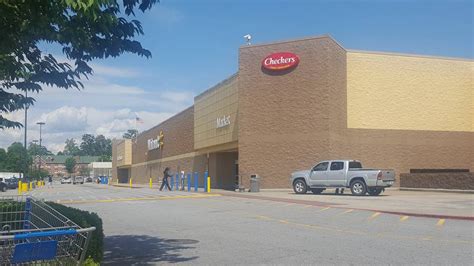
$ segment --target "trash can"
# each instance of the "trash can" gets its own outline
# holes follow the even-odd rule
[[[250,176],[250,192],[259,192],[260,188],[260,176],[256,174],[254,174]]]

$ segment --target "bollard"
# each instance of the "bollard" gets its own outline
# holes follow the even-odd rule
[[[191,190],[191,173],[188,173],[187,178],[187,189],[189,193]]]
[[[18,182],[18,194],[21,194],[22,192],[22,182],[20,179]]]
[[[197,192],[198,190],[198,179],[199,175],[198,172],[195,172],[194,175],[194,191]]]
[[[130,178],[129,183],[130,188],[132,188],[132,178]]]
[[[207,186],[206,182],[207,182],[208,173],[206,170],[204,173],[203,180],[203,184],[204,192],[207,192]]]
[[[176,181],[175,179],[176,185],[176,190],[180,191],[179,190],[179,187],[180,177],[178,172],[176,175]]]
[[[211,178],[209,175],[207,178],[207,193],[210,193],[211,187]]]
[[[150,178],[149,181],[149,187],[152,188],[152,178]]]
[[[29,182],[29,189],[30,191],[33,190],[33,182]]]

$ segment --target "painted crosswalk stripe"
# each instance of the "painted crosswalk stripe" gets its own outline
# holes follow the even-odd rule
[[[379,216],[381,213],[380,212],[376,212],[370,216],[369,219],[372,220]]]
[[[436,225],[439,226],[443,226],[445,222],[445,219],[439,219]]]
[[[400,218],[401,223],[402,222],[406,221],[409,217],[410,216],[403,216],[401,217]]]

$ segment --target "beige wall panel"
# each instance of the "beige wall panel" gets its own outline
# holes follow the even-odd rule
[[[237,85],[238,77],[234,75],[214,87],[203,93],[195,98],[195,105],[196,111],[194,115],[194,139],[195,143],[194,148],[198,150],[207,148],[212,146],[221,145],[230,142],[237,141],[238,123],[237,111],[238,105],[238,100]],[[230,116],[230,125],[221,128],[217,128],[217,118],[221,118],[225,116]]]
[[[461,60],[386,54],[359,52],[347,52],[348,128],[416,130],[445,131],[459,131],[474,132],[474,85],[473,81],[474,71],[474,62],[466,60]]]

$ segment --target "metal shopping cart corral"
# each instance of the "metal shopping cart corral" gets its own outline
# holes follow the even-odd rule
[[[53,262],[53,265],[70,265],[81,264],[84,260],[91,234],[95,227],[86,228],[82,228],[58,212],[42,201],[37,200],[30,196],[11,196],[9,197],[0,197],[0,265],[21,264],[40,264],[43,262]]]

